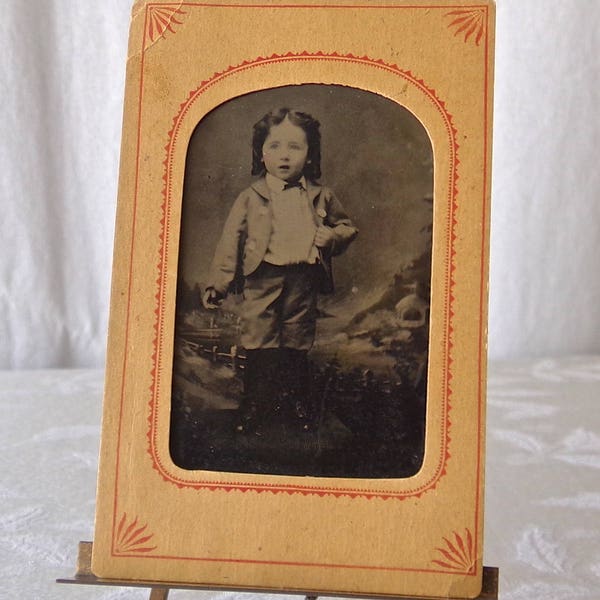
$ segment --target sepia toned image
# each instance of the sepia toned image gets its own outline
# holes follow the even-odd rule
[[[182,469],[351,478],[405,478],[417,474],[423,462],[426,420],[433,207],[433,150],[425,128],[407,108],[374,93],[339,85],[305,84],[255,92],[229,100],[200,120],[190,139],[186,158],[178,265],[170,436],[171,459]]]

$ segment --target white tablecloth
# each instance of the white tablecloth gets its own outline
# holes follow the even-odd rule
[[[600,357],[577,357],[516,364],[491,365],[489,381],[485,564],[500,567],[500,599],[505,600],[593,600],[600,597]],[[0,490],[0,598],[28,598],[44,600],[149,598],[148,590],[57,585],[53,580],[74,574],[78,540],[93,540],[95,488],[101,413],[102,372],[90,370],[0,372],[0,427],[2,444]],[[169,598],[242,598],[239,594],[173,591]]]

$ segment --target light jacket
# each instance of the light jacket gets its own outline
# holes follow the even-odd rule
[[[227,219],[210,268],[207,288],[213,288],[222,294],[232,291],[241,291],[244,278],[253,273],[264,259],[272,233],[272,211],[270,191],[263,176],[238,196],[234,203]],[[319,263],[322,269],[319,284],[319,292],[324,294],[333,292],[333,279],[331,265],[331,257],[341,254],[357,235],[358,231],[331,190],[331,189],[307,181],[307,193],[314,210],[315,224],[331,227],[335,234],[335,240],[330,248],[319,248]]]

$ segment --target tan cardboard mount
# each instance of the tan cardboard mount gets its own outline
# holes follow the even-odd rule
[[[168,584],[156,582],[104,579],[96,577],[91,571],[92,542],[80,542],[76,573],[74,577],[57,579],[57,583],[102,586],[150,588],[149,600],[167,600],[170,590],[176,589],[206,591],[224,591],[223,589],[198,585]],[[498,585],[499,569],[491,567],[483,567],[483,581],[481,593],[475,600],[498,600]],[[239,589],[227,587],[225,591],[235,591],[259,593],[304,594],[306,600],[316,600],[320,596],[313,591],[289,590],[281,590]],[[415,597],[397,596],[397,600],[442,600],[438,597]],[[340,595],[328,593],[332,598]],[[353,596],[361,598],[366,598],[366,596]]]
[[[492,98],[495,5],[491,0],[243,0],[168,2],[140,0],[133,7],[129,47],[95,534],[90,565],[91,544],[85,545],[85,568],[72,582],[148,586],[156,598],[165,598],[169,588],[261,591],[363,597],[496,598],[497,570],[483,568],[483,518],[488,256],[489,244]],[[304,84],[324,84],[364,90],[392,101],[411,112],[427,131],[433,150],[433,236],[425,449],[422,468],[409,478],[307,477],[183,469],[174,463],[168,450],[179,245],[187,146],[198,122],[228,100],[271,89]]]

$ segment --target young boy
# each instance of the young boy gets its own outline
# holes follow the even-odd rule
[[[331,257],[342,253],[358,233],[331,190],[316,183],[321,175],[319,122],[306,113],[285,108],[267,113],[254,127],[252,174],[261,176],[236,199],[225,224],[209,273],[209,281],[202,301],[206,308],[217,308],[231,289],[243,278],[243,321],[241,342],[246,351],[242,418],[237,428],[241,432],[253,429],[266,409],[292,409],[306,431],[311,427],[305,399],[309,383],[307,354],[315,338],[318,293],[333,293]]]

